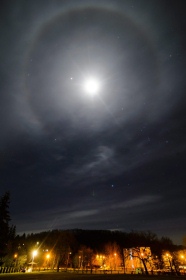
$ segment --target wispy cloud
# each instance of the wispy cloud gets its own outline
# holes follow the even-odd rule
[[[121,208],[125,209],[128,208],[137,207],[143,205],[151,204],[161,200],[162,198],[161,196],[155,195],[144,195],[133,199],[127,200],[123,202],[115,204],[110,207],[113,209],[117,209]]]

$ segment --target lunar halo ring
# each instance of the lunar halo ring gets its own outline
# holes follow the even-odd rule
[[[26,94],[27,102],[31,104],[30,100],[32,97],[32,93],[27,82],[28,75],[27,77],[27,75],[32,55],[39,41],[42,36],[43,32],[47,32],[47,29],[59,19],[64,17],[69,14],[69,15],[74,12],[76,12],[76,13],[88,10],[96,10],[100,12],[108,12],[112,14],[116,17],[120,17],[124,19],[125,21],[129,21],[130,25],[134,26],[134,28],[141,34],[139,35],[143,37],[143,39],[150,48],[151,49],[153,54],[154,54],[155,59],[156,71],[158,77],[159,75],[158,59],[156,55],[156,51],[153,45],[152,41],[150,37],[138,23],[132,19],[132,17],[127,15],[120,10],[119,10],[114,7],[110,6],[107,4],[100,4],[96,5],[96,4],[89,5],[85,3],[86,4],[71,4],[62,11],[58,12],[50,17],[51,18],[45,18],[40,24],[38,28],[35,28],[35,31],[32,36],[31,43],[26,53],[24,61],[23,75],[24,79],[24,86]],[[39,121],[39,117],[37,116],[37,112],[33,109],[33,113],[35,118]],[[31,108],[32,110],[32,105]]]

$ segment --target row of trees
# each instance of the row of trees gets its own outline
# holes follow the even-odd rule
[[[16,236],[14,244],[15,244],[15,252],[20,256],[20,260],[24,255],[23,261],[27,260],[27,263],[31,263],[33,259],[33,252],[38,252],[34,259],[38,266],[46,269],[49,268],[55,268],[59,270],[60,267],[67,268],[71,267],[72,268],[91,269],[96,268],[116,270],[117,269],[123,269],[125,273],[133,270],[137,267],[142,267],[146,274],[153,270],[170,269],[168,270],[178,272],[180,264],[184,261],[180,256],[185,255],[184,247],[175,245],[172,242],[169,238],[163,238],[159,239],[154,233],[148,232],[134,232],[126,233],[118,231],[96,230],[85,230],[76,229],[72,230],[56,230],[34,234]]]
[[[117,269],[121,268],[125,271],[134,269],[134,266],[142,266],[147,274],[149,270],[156,269],[161,269],[169,267],[171,271],[177,271],[180,264],[180,254],[184,255],[183,247],[174,245],[172,241],[166,237],[158,238],[157,235],[149,231],[145,232],[137,232],[133,231],[129,233],[119,231],[97,230],[82,230],[78,229],[70,230],[55,230],[33,234],[24,234],[20,236],[15,234],[15,226],[10,225],[10,216],[9,211],[10,195],[7,191],[0,199],[0,266],[13,266],[18,268],[27,266],[30,264],[33,268],[38,266],[46,269],[55,267],[58,271],[60,267],[67,268],[80,268],[84,269],[88,268]]]

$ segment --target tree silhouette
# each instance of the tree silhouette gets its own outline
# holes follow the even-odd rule
[[[0,197],[0,262],[3,263],[2,259],[11,249],[12,242],[15,237],[15,226],[10,226],[9,223],[11,219],[10,217],[9,208],[10,198],[10,194],[11,193],[7,192],[5,194]]]

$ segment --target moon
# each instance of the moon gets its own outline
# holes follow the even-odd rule
[[[95,95],[99,92],[100,88],[100,83],[96,78],[92,77],[88,78],[87,78],[84,83],[83,87],[86,93],[87,93],[91,95]]]

